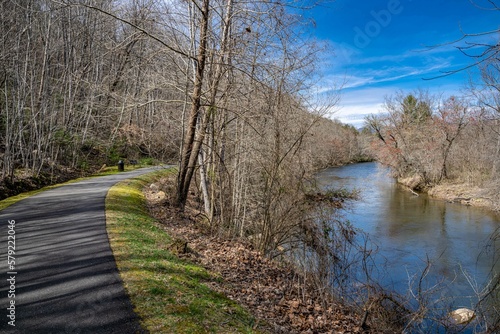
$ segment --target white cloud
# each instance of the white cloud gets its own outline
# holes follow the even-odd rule
[[[450,68],[450,62],[443,60],[436,60],[433,65],[422,65],[413,67],[409,66],[403,66],[397,67],[393,66],[389,67],[373,69],[368,68],[362,69],[357,69],[354,74],[344,76],[335,74],[328,75],[319,82],[318,90],[319,94],[333,90],[338,90],[340,86],[343,89],[367,88],[384,83],[393,83],[403,79],[414,77],[415,80],[419,80],[426,75],[434,74],[439,75],[440,71]]]
[[[443,93],[447,95],[456,94],[464,79],[457,77],[426,81],[423,78],[437,77],[454,67],[461,66],[457,60],[457,50],[451,45],[427,49],[406,51],[399,54],[388,54],[377,56],[365,56],[365,51],[345,43],[334,43],[336,57],[327,59],[325,66],[325,77],[318,84],[318,91],[325,93],[336,90],[342,85],[342,96],[337,110],[332,117],[344,122],[358,127],[362,126],[364,118],[368,115],[383,112],[384,98],[393,94],[399,90],[410,91],[421,88],[428,89],[431,94]]]
[[[387,87],[385,88],[368,88],[357,90],[353,90],[343,91],[341,99],[338,109],[332,116],[332,118],[337,119],[344,123],[352,125],[356,127],[361,127],[364,122],[364,118],[368,115],[383,112],[383,107],[384,97],[394,93],[395,89],[392,87]]]

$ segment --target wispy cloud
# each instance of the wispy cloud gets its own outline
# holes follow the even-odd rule
[[[411,78],[420,79],[426,75],[439,72],[450,68],[451,62],[445,59],[441,59],[433,61],[429,64],[421,64],[418,66],[412,66],[408,65],[402,66],[391,66],[384,64],[377,68],[361,68],[352,70],[353,74],[347,75],[331,74],[326,76],[322,81],[318,83],[321,86],[320,91],[325,92],[334,88],[337,89],[341,85],[343,89],[364,88],[384,83],[392,83],[407,78]]]
[[[335,2],[341,4],[334,8],[326,15],[325,11],[318,12],[318,25],[322,38],[327,39],[334,50],[334,55],[324,59],[324,79],[318,82],[318,90],[324,93],[337,90],[339,86],[343,87],[339,110],[334,116],[351,124],[359,121],[367,114],[381,112],[385,96],[394,94],[398,90],[409,92],[418,89],[428,90],[432,94],[457,94],[474,72],[464,71],[448,76],[442,76],[451,71],[467,68],[474,61],[459,51],[456,47],[467,46],[468,42],[491,45],[498,43],[498,34],[478,35],[460,39],[464,34],[498,29],[498,12],[489,13],[474,7],[467,1],[451,5],[445,2],[419,1],[410,0],[402,2],[402,10],[389,17],[383,2],[360,2],[354,7],[348,0]],[[469,52],[474,53],[482,51],[479,46],[473,45]]]
[[[383,111],[383,105],[384,97],[390,95],[395,91],[395,87],[385,87],[381,88],[369,88],[357,90],[344,91],[342,94],[340,105],[337,111],[333,114],[333,118],[339,119],[341,122],[352,124],[356,123],[358,124],[363,123],[365,116],[372,114],[376,114]]]

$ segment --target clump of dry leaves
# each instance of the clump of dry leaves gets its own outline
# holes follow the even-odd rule
[[[179,256],[200,264],[221,278],[208,283],[212,289],[224,294],[249,310],[260,323],[264,323],[270,332],[277,333],[365,333],[370,332],[358,327],[362,320],[359,315],[331,299],[321,295],[311,287],[304,286],[301,276],[292,267],[265,258],[248,243],[241,240],[227,239],[209,234],[196,219],[197,212],[188,205],[183,213],[169,203],[169,197],[159,190],[162,186],[155,185],[146,190],[146,196],[152,213],[166,231],[174,238],[187,242],[188,252],[180,252]]]

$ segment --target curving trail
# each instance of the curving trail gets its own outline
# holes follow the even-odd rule
[[[119,276],[109,243],[105,223],[105,197],[110,187],[122,180],[150,172],[158,168],[145,168],[129,172],[86,180],[40,193],[17,203],[0,212],[0,333],[146,333],[141,327]],[[15,264],[9,269],[8,258],[9,233],[13,236],[15,231]],[[9,316],[12,312],[11,301],[15,302],[15,322]]]

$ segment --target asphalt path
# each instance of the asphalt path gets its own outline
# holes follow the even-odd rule
[[[156,168],[145,168],[113,175],[89,179],[43,192],[16,203],[0,212],[0,333],[147,333],[140,327],[138,318],[124,289],[110,247],[105,224],[105,197],[110,187],[122,180],[150,172]]]

